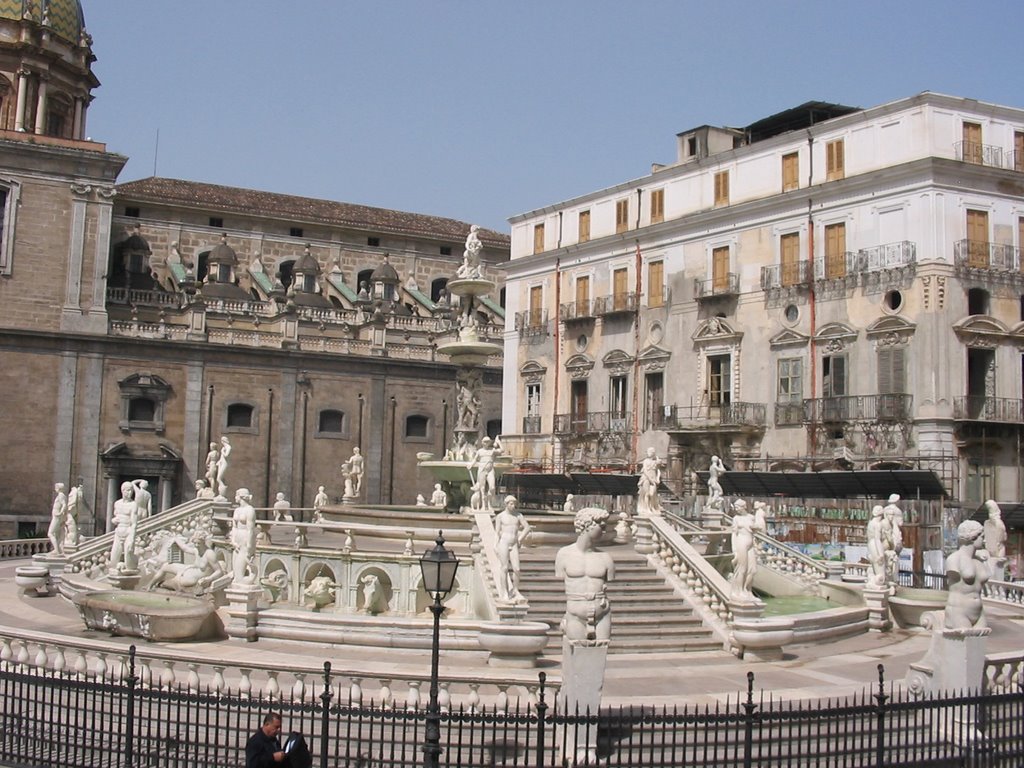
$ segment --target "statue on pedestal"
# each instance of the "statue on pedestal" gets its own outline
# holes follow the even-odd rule
[[[134,496],[135,486],[130,482],[126,481],[121,484],[121,498],[114,503],[113,508],[112,520],[114,526],[112,546],[109,559],[109,568],[111,572],[135,571],[135,543],[138,520],[138,511]]]
[[[216,486],[218,498],[226,498],[227,487],[226,482],[226,473],[228,466],[228,461],[232,448],[227,437],[222,435],[220,442],[219,456],[216,463]]]
[[[68,496],[67,511],[65,522],[65,546],[77,546],[80,541],[80,534],[78,523],[80,513],[85,504],[83,482],[80,478],[76,484],[72,486]]]
[[[595,548],[610,514],[602,509],[591,507],[576,512],[574,523],[577,541],[560,549],[556,555],[555,564],[556,576],[564,580],[567,602],[566,611],[561,624],[564,636],[570,644],[595,645],[607,645],[610,638],[611,619],[610,608],[606,593],[607,583],[614,578],[615,565],[610,555]]]
[[[757,550],[755,536],[755,532],[763,532],[766,526],[764,518],[764,507],[760,508],[756,516],[748,511],[747,503],[740,498],[733,505],[731,540],[733,556],[733,572],[730,579],[731,587],[731,596],[735,599],[751,601],[756,599],[753,590],[753,584],[757,569]]]
[[[442,488],[441,483],[435,483],[432,495],[430,501],[431,506],[440,507],[446,507],[448,502],[448,497],[446,492]]]
[[[883,511],[885,522],[883,529],[886,545],[886,556],[887,582],[894,585],[898,585],[899,577],[899,556],[903,548],[902,525],[902,511],[898,504],[901,497],[897,494],[891,494]]]
[[[175,591],[199,594],[205,591],[219,578],[225,575],[225,570],[216,550],[210,547],[210,533],[200,528],[191,537],[190,542],[183,545],[182,549],[194,556],[190,563],[163,563],[155,573],[147,589],[151,591],[161,587],[168,588]]]
[[[521,569],[520,562],[520,547],[531,530],[530,524],[517,508],[517,499],[510,495],[505,498],[503,509],[495,517],[494,523],[497,537],[496,549],[500,567],[496,586],[500,599],[512,602],[521,602],[525,600],[518,589]]]
[[[866,533],[869,567],[867,586],[876,589],[883,589],[887,583],[887,573],[885,521],[883,507],[879,505],[875,505],[872,510],[870,519],[866,527]]]
[[[360,448],[357,446],[353,448],[353,452],[346,463],[348,468],[346,478],[346,488],[345,495],[348,497],[357,497],[361,494],[361,489],[365,463],[365,458],[362,456]],[[349,486],[351,482],[351,493],[349,493]]]
[[[320,485],[313,502],[313,513],[312,522],[317,523],[322,522],[323,518],[323,514],[322,510],[329,505],[330,501],[328,496],[325,491],[325,486]]]
[[[991,558],[999,560],[1006,560],[1006,549],[1007,531],[1001,515],[1001,510],[997,502],[988,499],[984,504],[989,518],[984,523],[984,537],[985,547]]]
[[[52,553],[59,556],[64,554],[65,528],[67,519],[68,501],[64,483],[55,483],[54,488],[55,496],[51,510],[51,520],[48,528],[47,537],[50,543]]]
[[[197,479],[194,484],[195,490],[195,499],[207,499],[211,500],[215,498],[215,492],[207,484],[205,480],[201,479]]]
[[[476,279],[481,276],[480,261],[480,256],[483,246],[477,233],[479,229],[478,225],[471,225],[470,230],[465,242],[462,265],[457,269],[457,277],[461,279]]]
[[[984,547],[984,529],[981,523],[970,519],[961,523],[957,528],[958,549],[946,559],[946,569],[948,595],[945,611],[944,625],[946,629],[970,629],[986,627],[982,597],[985,583],[991,578],[989,553]]]
[[[149,485],[147,480],[143,479],[136,479],[131,482],[135,488],[134,495],[138,509],[138,514],[140,521],[152,515],[152,496],[148,489]]]
[[[206,467],[205,484],[216,495],[219,454],[218,448],[216,443],[212,442],[209,445],[209,449],[206,460]]]
[[[247,488],[241,488],[236,491],[235,498],[236,507],[232,515],[232,527],[230,533],[230,542],[232,546],[232,563],[233,583],[239,584],[250,583],[252,576],[252,560],[255,554],[256,544],[256,513],[251,504],[251,495]]]
[[[654,447],[649,447],[646,456],[641,463],[638,484],[637,513],[642,514],[661,514],[661,505],[658,490],[662,475],[662,462],[657,456]]]
[[[293,522],[290,503],[285,497],[284,492],[277,492],[273,507],[274,518],[275,522]]]
[[[723,494],[723,490],[720,481],[720,476],[726,472],[726,468],[718,455],[712,455],[709,469],[709,475],[707,483],[708,491],[707,506],[720,506]]]
[[[473,468],[477,468],[476,478],[473,486],[474,496],[478,495],[479,506],[473,506],[475,508],[493,510],[493,499],[496,489],[496,481],[494,469],[494,462],[496,455],[501,451],[497,446],[492,446],[493,442],[490,437],[485,437],[481,440],[481,445],[476,451],[468,467],[471,473]]]

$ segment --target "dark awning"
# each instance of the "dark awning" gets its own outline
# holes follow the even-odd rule
[[[624,473],[581,473],[577,472],[562,473],[507,472],[501,476],[501,483],[508,492],[512,493],[523,490],[569,493],[583,495],[634,496],[637,492],[639,475]]]
[[[783,496],[799,498],[844,498],[861,497],[884,498],[895,492],[905,499],[932,499],[945,497],[946,493],[938,477],[931,470],[882,470],[834,471],[830,470],[817,472],[784,472],[728,471],[721,475],[720,480],[724,494],[738,496]],[[703,483],[707,483],[708,471],[697,473]]]

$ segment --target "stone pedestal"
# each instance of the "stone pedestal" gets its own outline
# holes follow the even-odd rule
[[[868,610],[868,624],[870,631],[888,631],[892,629],[892,621],[888,604],[888,599],[892,590],[888,587],[877,588],[865,586],[862,593]]]
[[[723,528],[724,516],[723,504],[719,503],[714,505],[705,504],[701,510],[701,527],[711,530],[719,530]]]
[[[562,685],[558,698],[560,710],[570,715],[577,713],[596,715],[600,707],[608,648],[607,642],[598,641],[588,644],[563,638],[562,649]],[[567,732],[558,736],[558,743],[564,744],[565,752],[562,757],[565,764],[572,766],[597,764],[597,727],[570,727]]]
[[[635,517],[636,530],[634,540],[634,547],[637,552],[641,554],[650,554],[656,551],[657,548],[653,540],[652,527],[650,521],[650,515],[646,514],[640,514]]]
[[[140,571],[131,569],[121,570],[108,572],[107,579],[113,588],[123,590],[136,590],[140,579]]]
[[[49,575],[49,589],[55,591],[58,587],[62,575],[67,565],[68,560],[67,555],[58,555],[51,552],[33,555],[32,560],[34,566],[45,567]]]
[[[224,591],[228,602],[227,609],[228,619],[225,623],[225,631],[230,637],[241,638],[249,642],[254,642],[259,638],[257,629],[259,612],[259,605],[263,592],[262,587],[255,585],[234,583]]]
[[[530,668],[536,666],[537,660],[548,641],[548,625],[541,622],[494,622],[481,625],[478,639],[481,647],[488,651],[488,666],[519,668]]]

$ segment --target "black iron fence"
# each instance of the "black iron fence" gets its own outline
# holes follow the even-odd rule
[[[441,714],[441,764],[463,768],[501,765],[534,767],[576,765],[596,760],[607,766],[1019,766],[1024,758],[1024,696],[1017,682],[1011,691],[915,698],[886,685],[880,664],[877,686],[843,700],[779,702],[754,691],[754,673],[748,673],[746,692],[723,704],[661,708],[645,706],[604,709],[595,714],[562,711],[546,701],[543,672],[538,699],[531,703],[450,709]],[[145,768],[153,767],[230,768],[244,766],[244,744],[269,710],[283,714],[285,730],[303,732],[319,768],[366,768],[421,765],[425,711],[416,704],[376,706],[347,701],[326,663],[320,693],[309,697],[256,698],[240,692],[146,686],[135,676],[134,649],[122,673],[106,680],[10,665],[0,671],[4,707],[0,713],[0,763],[18,768],[32,766]]]

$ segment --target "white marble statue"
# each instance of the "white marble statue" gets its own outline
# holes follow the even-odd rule
[[[216,496],[219,455],[218,447],[216,443],[212,442],[209,445],[209,450],[206,459],[206,471],[205,480],[206,486],[212,490]]]
[[[998,503],[993,500],[986,500],[985,505],[988,517],[984,524],[984,537],[985,547],[991,558],[998,560],[1006,560],[1006,550],[1007,532]]]
[[[569,493],[571,494],[567,494],[562,508],[563,513],[570,514],[575,514],[575,509],[574,494]]]
[[[430,501],[431,506],[443,508],[447,506],[448,500],[447,493],[442,488],[441,483],[435,483],[434,486]]]
[[[480,228],[476,225],[471,225],[470,230],[465,242],[465,246],[463,256],[463,262],[457,271],[457,277],[464,279],[475,279],[481,277],[480,256],[483,247],[481,242],[477,233]]]
[[[902,511],[898,504],[901,497],[897,494],[891,494],[886,505],[883,509],[885,523],[883,527],[886,545],[886,558],[887,582],[894,585],[898,584],[899,576],[899,557],[903,548],[902,525]]]
[[[479,374],[468,374],[463,380],[458,383],[456,396],[457,430],[477,431],[479,427],[479,414],[481,402],[477,391],[479,387]]]
[[[80,533],[78,525],[79,516],[85,505],[84,493],[82,480],[80,478],[77,483],[72,486],[68,495],[67,510],[65,521],[65,547],[69,546],[76,547],[80,542]]]
[[[51,513],[51,520],[48,528],[47,537],[49,541],[52,553],[56,555],[64,555],[65,534],[68,505],[68,498],[65,492],[65,485],[57,482],[54,486],[55,497],[52,504]]]
[[[148,481],[141,479],[137,479],[132,481],[134,488],[134,496],[138,509],[138,516],[140,520],[147,519],[152,513],[152,496],[148,489]]]
[[[709,468],[709,475],[707,483],[708,491],[708,497],[707,506],[713,506],[720,505],[723,494],[720,478],[727,470],[719,456],[713,454]]]
[[[642,514],[660,514],[662,510],[658,489],[662,475],[662,462],[657,456],[654,447],[649,447],[646,456],[641,463],[638,484],[637,513]]]
[[[293,522],[293,517],[291,513],[291,507],[290,503],[285,497],[284,492],[278,492],[275,497],[275,501],[273,505],[274,522]]]
[[[520,561],[520,548],[531,530],[530,524],[517,508],[516,498],[510,495],[505,498],[503,508],[495,517],[494,522],[497,540],[496,549],[500,569],[496,585],[499,596],[502,600],[513,602],[521,602],[525,600],[519,590],[521,568]]]
[[[228,459],[232,450],[229,440],[226,436],[222,436],[220,440],[219,456],[217,460],[216,469],[216,489],[218,498],[226,498],[227,489],[226,480],[226,474],[228,467]]]
[[[211,500],[215,498],[215,492],[207,484],[204,479],[197,479],[194,484],[195,490],[195,499],[207,499]]]
[[[200,594],[208,590],[213,582],[227,574],[216,550],[211,547],[211,537],[209,532],[201,528],[196,530],[188,542],[181,544],[182,550],[192,556],[192,561],[179,563],[163,562],[155,573],[147,588],[151,591],[161,587],[172,591]]]
[[[121,484],[121,497],[113,504],[112,521],[114,526],[113,539],[109,560],[109,568],[111,572],[135,571],[135,543],[138,521],[138,511],[134,496],[134,485],[130,482],[126,481]]]
[[[866,527],[866,533],[869,567],[869,571],[866,584],[870,587],[876,589],[884,588],[887,583],[887,551],[884,513],[882,505],[875,505],[872,509],[871,516]]]
[[[353,452],[348,461],[349,470],[352,487],[352,496],[358,497],[361,493],[365,463],[365,458],[362,456],[360,448],[357,446],[353,448]],[[346,487],[346,496],[348,494]]]
[[[496,490],[496,478],[494,468],[494,461],[500,451],[499,447],[494,446],[491,438],[485,436],[481,441],[481,445],[476,451],[468,466],[471,474],[474,467],[478,468],[473,488],[475,493],[479,493],[479,506],[473,508],[486,509],[494,509],[493,501]]]
[[[428,505],[425,497],[422,493],[418,493],[416,497],[415,504],[416,507],[427,507]]]
[[[574,522],[577,541],[560,549],[556,554],[555,565],[556,576],[564,580],[567,604],[561,625],[564,637],[572,644],[589,645],[608,645],[611,629],[611,614],[606,592],[607,584],[615,576],[615,564],[610,555],[595,548],[609,517],[609,512],[590,506],[577,511]]]
[[[758,565],[755,533],[763,532],[765,528],[764,507],[759,508],[757,514],[751,514],[744,500],[740,499],[734,502],[731,529],[731,541],[733,556],[733,570],[730,580],[732,598],[742,600],[754,600],[753,585]]]
[[[353,473],[350,461],[346,460],[341,466],[341,470],[344,490],[343,495],[343,501],[348,501],[355,498]]]
[[[958,549],[946,559],[946,569],[948,596],[945,608],[944,626],[948,629],[980,629],[986,627],[982,597],[985,584],[991,577],[989,554],[984,547],[984,529],[981,523],[970,519],[961,523],[957,528]]]
[[[312,607],[317,610],[332,603],[335,598],[337,586],[329,576],[318,576],[313,578],[303,592],[304,597],[309,599]]]
[[[312,522],[317,523],[322,522],[323,518],[323,509],[330,504],[330,500],[325,490],[325,486],[320,485],[313,502],[313,513]]]
[[[366,574],[359,579],[363,589],[363,609],[367,614],[375,615],[389,611],[389,606],[384,589],[377,574]]]
[[[271,602],[287,602],[290,591],[290,579],[287,571],[281,568],[268,573],[265,577],[260,580],[260,584],[269,592],[270,596]]]
[[[232,565],[233,583],[240,584],[250,583],[252,576],[252,561],[255,553],[256,543],[256,513],[251,503],[252,497],[247,488],[241,488],[236,491],[235,498],[236,507],[232,515],[232,527],[230,533],[230,542],[232,546]]]

